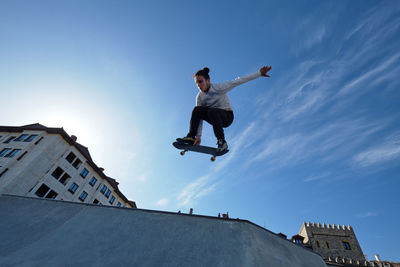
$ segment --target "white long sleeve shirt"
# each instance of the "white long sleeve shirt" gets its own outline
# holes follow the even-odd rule
[[[196,106],[204,106],[222,109],[229,111],[233,111],[230,101],[227,94],[230,90],[239,85],[255,79],[261,76],[261,74],[258,70],[258,72],[241,77],[239,77],[233,80],[221,83],[216,84],[210,83],[210,89],[206,92],[199,90],[196,99]],[[202,125],[203,121],[201,119],[198,129],[197,134],[199,137],[202,133]]]

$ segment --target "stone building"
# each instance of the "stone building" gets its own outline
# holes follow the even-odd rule
[[[369,262],[371,267],[400,267],[400,263],[398,262],[387,261],[383,261],[381,260],[379,255],[377,254],[374,255],[375,259],[376,260],[372,260]]]
[[[324,260],[327,266],[354,267],[358,266],[377,267],[400,267],[400,263],[389,261],[381,261],[379,255],[375,255],[376,260],[368,261],[361,248],[352,227],[343,225],[329,225],[318,223],[304,222],[300,230],[298,235],[293,236],[291,240],[295,243],[309,248],[318,253]]]
[[[373,267],[400,267],[400,263],[399,262],[385,261],[378,261],[374,260],[369,262],[370,265],[368,266]]]
[[[135,202],[128,200],[120,191],[116,180],[104,174],[104,169],[97,166],[93,161],[89,152],[88,148],[78,143],[76,136],[70,136],[61,128],[48,128],[38,123],[19,127],[0,126],[0,194],[8,194],[78,202],[136,208]]]
[[[308,223],[304,222],[299,232],[300,236],[304,237],[303,243],[319,254],[327,262],[365,266],[366,260],[352,227],[348,226],[335,225],[316,223]]]

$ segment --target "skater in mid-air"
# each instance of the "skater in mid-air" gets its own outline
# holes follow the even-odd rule
[[[215,135],[218,141],[218,151],[221,152],[227,150],[228,146],[225,138],[223,129],[231,125],[234,118],[233,109],[228,98],[227,94],[230,90],[239,85],[262,76],[265,77],[270,77],[267,73],[271,70],[272,66],[263,66],[258,72],[241,77],[239,77],[234,80],[216,84],[217,83],[210,83],[209,68],[206,67],[201,70],[197,71],[193,77],[199,89],[199,92],[196,97],[196,105],[191,114],[190,127],[189,133],[184,138],[177,138],[177,141],[180,142],[192,145],[201,145],[202,125],[203,120],[211,124]]]

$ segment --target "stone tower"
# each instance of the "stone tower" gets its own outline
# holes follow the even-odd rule
[[[329,225],[318,223],[308,223],[304,222],[299,232],[299,235],[304,237],[304,244],[311,246],[313,250],[321,255],[323,259],[327,260],[340,258],[353,261],[353,262],[366,260],[353,230],[351,226],[332,225],[328,224]]]

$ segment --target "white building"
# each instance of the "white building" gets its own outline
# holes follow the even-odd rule
[[[93,161],[87,148],[78,143],[76,136],[70,136],[61,128],[49,128],[39,124],[34,124],[18,127],[0,126],[0,194],[8,194],[80,202],[125,207],[136,208],[135,202],[129,200],[120,192],[116,180],[105,175],[103,169],[98,167]]]

